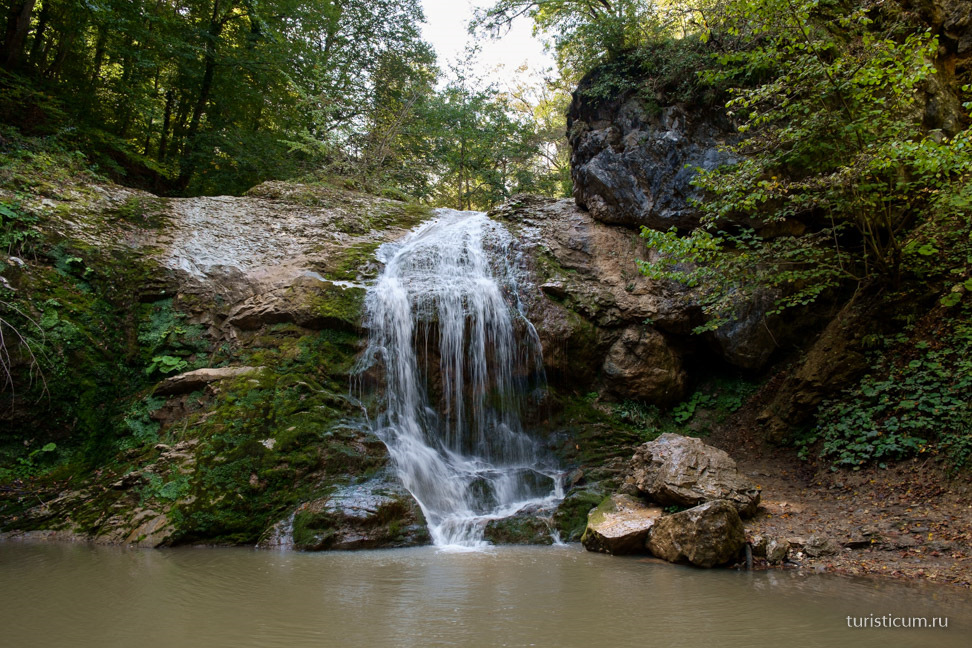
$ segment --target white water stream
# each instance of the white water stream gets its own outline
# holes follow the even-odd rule
[[[403,482],[423,509],[436,546],[473,547],[484,545],[483,530],[489,520],[508,517],[524,509],[550,506],[562,498],[561,474],[532,437],[525,433],[519,419],[531,378],[542,376],[539,339],[534,328],[522,312],[518,295],[516,254],[512,238],[502,226],[481,213],[438,210],[436,218],[420,226],[401,241],[380,247],[378,255],[385,267],[366,299],[366,325],[371,334],[364,364],[383,368],[384,411],[375,422],[376,433],[385,443]]]

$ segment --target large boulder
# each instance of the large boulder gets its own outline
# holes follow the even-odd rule
[[[484,538],[493,544],[532,545],[551,545],[555,540],[551,526],[552,510],[540,508],[529,508],[509,517],[491,520],[486,525],[484,531]]]
[[[663,517],[656,521],[647,541],[647,547],[652,554],[670,562],[686,562],[696,566],[708,568],[724,564],[737,556],[746,542],[745,530],[734,503],[726,500],[715,500],[682,512]]]
[[[658,507],[650,507],[632,497],[620,493],[608,497],[596,508],[589,513],[587,527],[581,539],[582,544],[590,551],[620,555],[644,552],[646,542],[652,527],[662,515],[662,510]]]
[[[291,543],[285,540],[264,542],[269,546],[290,545],[297,549],[310,551],[331,550],[351,550],[429,544],[430,538],[423,515],[415,499],[387,473],[363,483],[339,488],[330,496],[302,504],[296,511],[290,523]]]
[[[690,201],[701,198],[700,190],[692,185],[697,168],[713,169],[734,159],[723,147],[735,137],[735,129],[723,110],[715,108],[698,108],[689,110],[679,104],[651,108],[639,95],[623,93],[607,99],[591,89],[600,84],[607,69],[597,68],[581,81],[568,111],[568,138],[572,149],[571,166],[575,201],[601,222],[659,229],[694,227],[698,222],[698,213]]]
[[[749,516],[754,514],[759,503],[760,493],[758,486],[737,470],[736,464],[726,452],[705,444],[698,439],[667,433],[639,447],[630,463],[627,481],[651,500],[663,505],[693,506],[714,500],[726,500],[731,502],[740,515]]]
[[[602,366],[602,373],[609,391],[622,398],[641,400],[661,404],[670,404],[679,401],[686,392],[687,375],[682,365],[682,358],[658,331],[642,325],[627,328],[610,348]]]

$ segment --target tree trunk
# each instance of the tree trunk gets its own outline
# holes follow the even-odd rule
[[[36,28],[28,57],[28,61],[35,66],[41,65],[39,58],[43,50],[44,37],[47,26],[49,22],[51,0],[45,0],[41,7],[38,23]]]
[[[31,13],[37,0],[23,0],[19,2],[14,2],[8,15],[3,44],[0,48],[0,63],[8,70],[16,70],[20,65],[26,37],[29,30]]]
[[[54,79],[59,73],[63,65],[67,59],[74,41],[78,32],[72,32],[71,34],[63,35],[59,40],[54,59],[43,75],[50,79]]]
[[[96,89],[99,84],[100,76],[106,50],[107,38],[107,30],[101,27],[96,44],[91,79],[91,86]]]
[[[195,141],[201,120],[209,100],[215,76],[216,60],[216,46],[224,25],[224,21],[220,20],[220,11],[223,0],[214,0],[212,16],[207,34],[207,40],[205,52],[205,68],[200,90],[187,130],[183,164],[178,183],[181,188],[186,188],[195,170],[196,165],[195,154],[196,150]]]
[[[157,158],[159,162],[164,162],[167,152],[168,138],[168,134],[170,126],[172,106],[174,99],[174,94],[172,89],[166,90],[166,100],[164,110],[163,121],[160,136],[158,154]]]

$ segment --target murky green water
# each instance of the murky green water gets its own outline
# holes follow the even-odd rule
[[[587,553],[578,547],[498,548],[482,553],[444,553],[431,548],[350,553],[310,554],[232,549],[123,550],[71,545],[36,545],[0,543],[0,647],[235,647],[536,646],[597,648],[623,646],[727,648],[777,647],[969,646],[972,635],[972,596],[968,592],[867,580],[777,572],[745,573],[701,570]],[[948,617],[948,629],[849,629],[846,616]]]

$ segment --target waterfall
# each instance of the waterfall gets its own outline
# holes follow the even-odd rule
[[[482,531],[489,520],[508,517],[528,507],[549,506],[562,498],[561,478],[555,464],[523,429],[520,416],[531,382],[542,376],[539,338],[520,305],[517,280],[518,266],[514,241],[506,230],[482,213],[442,210],[399,242],[383,245],[377,253],[385,268],[366,296],[366,314],[369,342],[361,370],[374,372],[384,391],[383,411],[374,421],[375,431],[386,445],[401,480],[422,507],[435,545],[476,547],[485,544]]]

